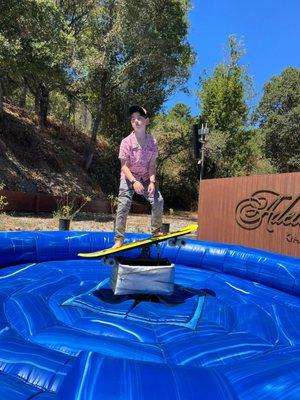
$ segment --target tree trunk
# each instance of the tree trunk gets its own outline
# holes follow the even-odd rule
[[[102,96],[101,97],[99,101],[97,111],[94,119],[93,122],[92,132],[90,141],[87,154],[85,166],[85,170],[88,171],[90,168],[93,159],[95,148],[97,136],[97,133],[101,122],[103,106],[104,100]]]
[[[28,90],[26,85],[23,85],[21,93],[19,100],[19,107],[21,108],[25,108],[26,104],[27,90]]]
[[[107,78],[107,73],[105,72],[102,77],[100,91],[100,95],[98,103],[98,105],[95,117],[93,121],[93,124],[91,137],[87,154],[85,165],[85,169],[87,172],[90,168],[93,159],[95,148],[98,130],[100,125],[102,121],[102,113],[104,108],[105,98],[105,89]]]
[[[40,89],[39,108],[39,118],[40,126],[45,127],[47,124],[47,118],[49,103],[49,91],[47,87],[43,84],[41,84],[39,88]]]
[[[2,121],[4,116],[3,103],[3,91],[2,78],[0,78],[0,121]]]

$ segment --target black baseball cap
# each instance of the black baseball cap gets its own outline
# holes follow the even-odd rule
[[[146,109],[137,104],[135,104],[129,107],[129,115],[130,117],[133,113],[138,112],[140,113],[140,115],[146,118],[148,118],[148,114]]]

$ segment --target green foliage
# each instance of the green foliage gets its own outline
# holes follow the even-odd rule
[[[70,191],[67,191],[62,194],[62,196],[58,196],[56,197],[57,209],[53,214],[53,218],[64,219],[73,220],[75,216],[79,213],[84,206],[91,201],[91,199],[88,195],[80,199],[76,198],[72,196],[71,195]]]
[[[85,87],[85,98],[89,105],[94,118],[90,148],[88,157],[92,156],[96,136],[99,130],[105,136],[115,135],[120,139],[122,133],[128,129],[126,120],[128,105],[133,102],[139,102],[145,105],[151,113],[158,110],[171,91],[186,80],[193,60],[193,54],[190,47],[186,42],[188,2],[184,1],[167,0],[162,4],[159,0],[140,1],[138,5],[130,0],[122,0],[115,2],[110,0],[106,2],[105,7],[98,5],[90,15],[88,28],[81,37],[84,56],[82,60],[82,69],[87,71],[84,81]],[[116,126],[119,128],[112,131],[111,126]]]
[[[255,120],[259,123],[261,135],[265,138],[264,144],[266,156],[270,158],[275,167],[278,172],[291,172],[300,170],[300,95],[300,70],[295,68],[287,68],[278,76],[273,77],[264,87],[264,94],[259,104],[255,114]]]
[[[175,209],[171,208],[169,210],[169,216],[172,216],[170,217],[174,216],[174,210]]]
[[[189,108],[183,104],[178,104],[167,114],[158,116],[154,119],[151,131],[157,140],[159,148],[158,171],[159,183],[165,200],[168,205],[175,208],[190,209],[194,206],[195,201],[197,201],[198,185],[196,161],[193,158],[191,139],[191,126],[194,121],[190,114]]]
[[[118,196],[117,196],[113,194],[109,194],[108,197],[109,201],[110,199],[110,203],[111,213],[114,214],[115,214],[118,204]]]
[[[27,106],[40,112],[40,122],[45,121],[49,109],[54,115],[80,127],[90,128],[90,124],[82,123],[82,112],[78,104],[85,104],[84,110],[88,109],[93,117],[91,142],[87,153],[92,160],[96,144],[96,137],[99,132],[108,138],[113,138],[112,145],[119,144],[121,137],[126,135],[130,127],[127,120],[128,105],[133,102],[144,103],[152,115],[157,112],[170,93],[186,81],[194,58],[193,52],[186,40],[188,25],[187,15],[189,8],[189,0],[167,0],[162,3],[158,0],[140,1],[138,5],[129,0],[108,0],[104,2],[97,0],[17,0],[2,3],[0,33],[0,72],[8,89],[4,94],[16,103],[22,96],[24,86],[31,91],[27,96]]]
[[[18,1],[14,0],[9,2],[4,2],[5,7],[2,14],[1,39],[1,59],[10,69],[6,71],[14,77],[19,76],[25,76],[32,81],[37,78],[43,80],[55,82],[57,78],[64,74],[63,69],[66,64],[68,57],[68,50],[69,38],[66,32],[65,22],[60,13],[55,0],[42,0],[38,1],[24,0]]]
[[[68,101],[67,97],[62,93],[58,91],[53,91],[50,96],[50,102],[51,106],[50,113],[54,115],[61,120],[70,122],[71,116],[73,111],[69,102]]]
[[[204,175],[209,178],[245,175],[257,173],[268,173],[273,170],[270,164],[264,157],[261,148],[262,142],[260,132],[251,130],[248,125],[249,109],[247,102],[252,96],[251,80],[247,73],[246,68],[240,65],[240,59],[244,53],[242,44],[232,35],[229,39],[229,57],[227,61],[216,66],[212,76],[200,79],[201,86],[198,93],[201,109],[200,121],[207,123],[210,129],[210,133],[207,145]]]
[[[230,159],[227,158],[226,151],[228,145],[229,137],[228,139],[229,134],[216,130],[212,130],[209,134],[208,142],[205,146],[205,177],[211,178],[220,177],[226,177],[227,175],[228,168],[230,168]]]
[[[209,125],[210,129],[228,133],[232,135],[244,127],[247,121],[248,111],[248,107],[246,101],[251,95],[251,81],[246,72],[245,67],[239,65],[240,59],[244,53],[241,42],[238,42],[236,38],[232,36],[229,39],[229,57],[228,61],[218,64],[215,69],[211,77],[200,78],[200,83],[201,87],[198,93],[201,107],[201,119]]]
[[[68,21],[61,12],[56,0],[13,0],[9,2],[5,2],[1,10],[0,41],[0,70],[6,80],[15,82],[22,88],[25,84],[35,98],[35,109],[39,114],[41,125],[46,124],[49,99],[49,92],[55,88],[67,86],[70,79],[67,70],[70,64],[72,37],[68,31]]]

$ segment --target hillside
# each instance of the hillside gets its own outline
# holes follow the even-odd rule
[[[5,113],[4,121],[0,124],[0,166],[1,174],[0,179],[5,185],[7,190],[58,194],[70,189],[75,195],[89,195],[103,200],[106,195],[114,190],[115,186],[117,166],[116,159],[109,147],[107,142],[98,140],[96,151],[91,171],[88,173],[83,169],[85,152],[88,144],[88,135],[49,116],[48,128],[41,129],[38,125],[36,115],[23,109],[6,103],[4,107]]]

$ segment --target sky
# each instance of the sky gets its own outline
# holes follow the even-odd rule
[[[199,78],[205,70],[210,75],[217,64],[224,60],[224,51],[228,42],[229,35],[233,34],[239,39],[243,40],[246,53],[241,60],[241,64],[246,65],[248,73],[252,78],[256,95],[251,104],[257,104],[263,93],[263,85],[270,80],[272,76],[278,75],[288,66],[300,68],[300,0],[192,0],[192,8],[189,14],[190,25],[188,39],[196,54],[196,61],[192,69],[190,78],[186,86],[192,92],[190,96],[180,91],[175,92],[164,105],[164,111],[168,111],[176,104],[180,102],[187,104],[191,109],[192,115],[196,116],[200,113],[197,97],[193,92],[199,88]]]

